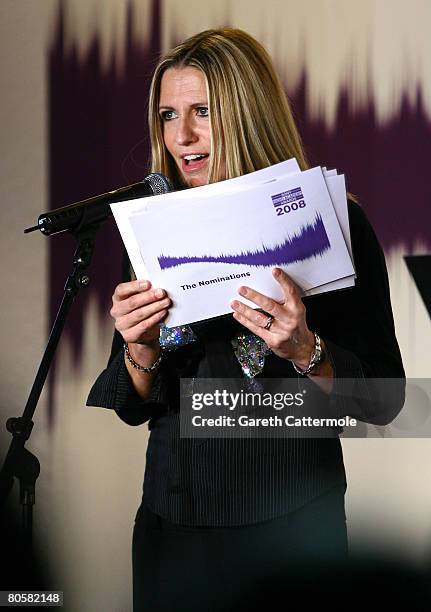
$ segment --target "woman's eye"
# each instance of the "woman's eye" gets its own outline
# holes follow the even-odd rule
[[[161,117],[163,121],[168,121],[175,118],[176,116],[175,112],[172,110],[161,111]]]
[[[196,109],[198,116],[207,117],[209,116],[209,112],[208,107],[199,107]]]

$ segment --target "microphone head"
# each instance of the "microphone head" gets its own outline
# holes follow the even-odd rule
[[[110,204],[128,200],[162,194],[172,191],[173,187],[167,177],[159,173],[152,173],[138,183],[80,201],[39,215],[38,225],[27,229],[26,233],[39,229],[46,236],[53,235],[65,231],[76,232],[87,226],[101,224],[111,213]]]
[[[171,183],[167,177],[159,173],[150,173],[144,180],[150,187],[154,195],[158,195],[172,191],[173,187]]]

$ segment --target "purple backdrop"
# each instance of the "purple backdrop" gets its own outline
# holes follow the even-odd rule
[[[95,37],[84,60],[78,61],[76,48],[66,54],[64,44],[64,16],[60,5],[54,41],[49,56],[49,156],[50,207],[55,208],[104,191],[140,180],[148,171],[148,137],[146,121],[148,94],[151,73],[161,49],[161,16],[160,1],[153,0],[151,12],[150,39],[139,44],[132,41],[133,11],[129,3],[127,26],[127,44],[124,67],[119,77],[115,72],[113,57],[107,70],[101,66],[99,39]],[[307,112],[308,87],[305,70],[300,85],[291,95],[294,110],[311,163],[335,167],[348,176],[348,189],[356,195],[368,214],[386,251],[396,245],[402,245],[407,254],[417,239],[431,245],[430,225],[431,184],[428,179],[428,162],[431,157],[431,124],[426,115],[419,89],[413,107],[404,97],[400,113],[384,127],[378,125],[372,98],[364,110],[351,113],[348,90],[339,91],[335,128],[330,131],[322,121],[313,119]],[[65,332],[71,341],[75,365],[79,363],[82,347],[82,336],[85,307],[91,293],[96,297],[101,320],[108,318],[112,291],[120,276],[121,242],[111,219],[99,233],[94,260],[90,270],[91,286],[81,293],[74,307]],[[52,321],[58,306],[74,248],[74,241],[69,235],[50,238],[49,285],[49,307]],[[55,373],[53,369],[50,381],[50,415],[53,416],[52,390]]]

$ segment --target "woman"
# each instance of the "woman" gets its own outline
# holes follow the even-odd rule
[[[179,382],[181,378],[297,378],[306,376],[313,381],[322,410],[339,416],[349,414],[373,423],[385,423],[400,409],[400,399],[365,404],[338,398],[332,388],[340,379],[393,378],[405,376],[395,336],[384,257],[373,231],[359,206],[349,201],[349,215],[357,279],[355,287],[342,292],[323,294],[303,301],[294,282],[279,268],[271,271],[283,290],[284,301],[280,304],[248,287],[239,287],[239,299],[232,302],[233,315],[173,330],[161,326],[171,305],[167,292],[145,280],[128,280],[115,288],[111,312],[116,329],[110,362],[91,390],[88,404],[114,408],[122,419],[133,426],[148,421],[151,432],[147,453],[143,501],[136,518],[133,548],[134,610],[239,610],[256,602],[261,582],[278,575],[291,575],[299,560],[314,561],[345,558],[347,551],[344,499],[346,482],[339,436],[327,439],[188,440],[179,437]],[[149,119],[152,148],[152,170],[166,174],[177,187],[194,187],[252,172],[295,156],[303,170],[307,165],[299,136],[283,89],[264,48],[245,32],[229,28],[199,33],[168,53],[155,70],[150,94]],[[260,310],[250,309],[240,301],[241,295],[256,304]]]

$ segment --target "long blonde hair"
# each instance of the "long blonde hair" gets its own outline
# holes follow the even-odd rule
[[[162,122],[159,112],[159,100],[161,80],[165,70],[174,67],[191,66],[201,70],[205,76],[208,96],[212,150],[210,155],[209,182],[236,177],[277,163],[295,156],[302,170],[308,167],[301,140],[287,98],[269,55],[262,45],[244,31],[231,28],[223,28],[204,31],[190,38],[166,54],[155,69],[150,90],[149,111],[149,123],[152,155],[150,171],[163,173],[176,183],[181,184],[179,172],[164,143]],[[222,176],[223,161],[226,168]]]

